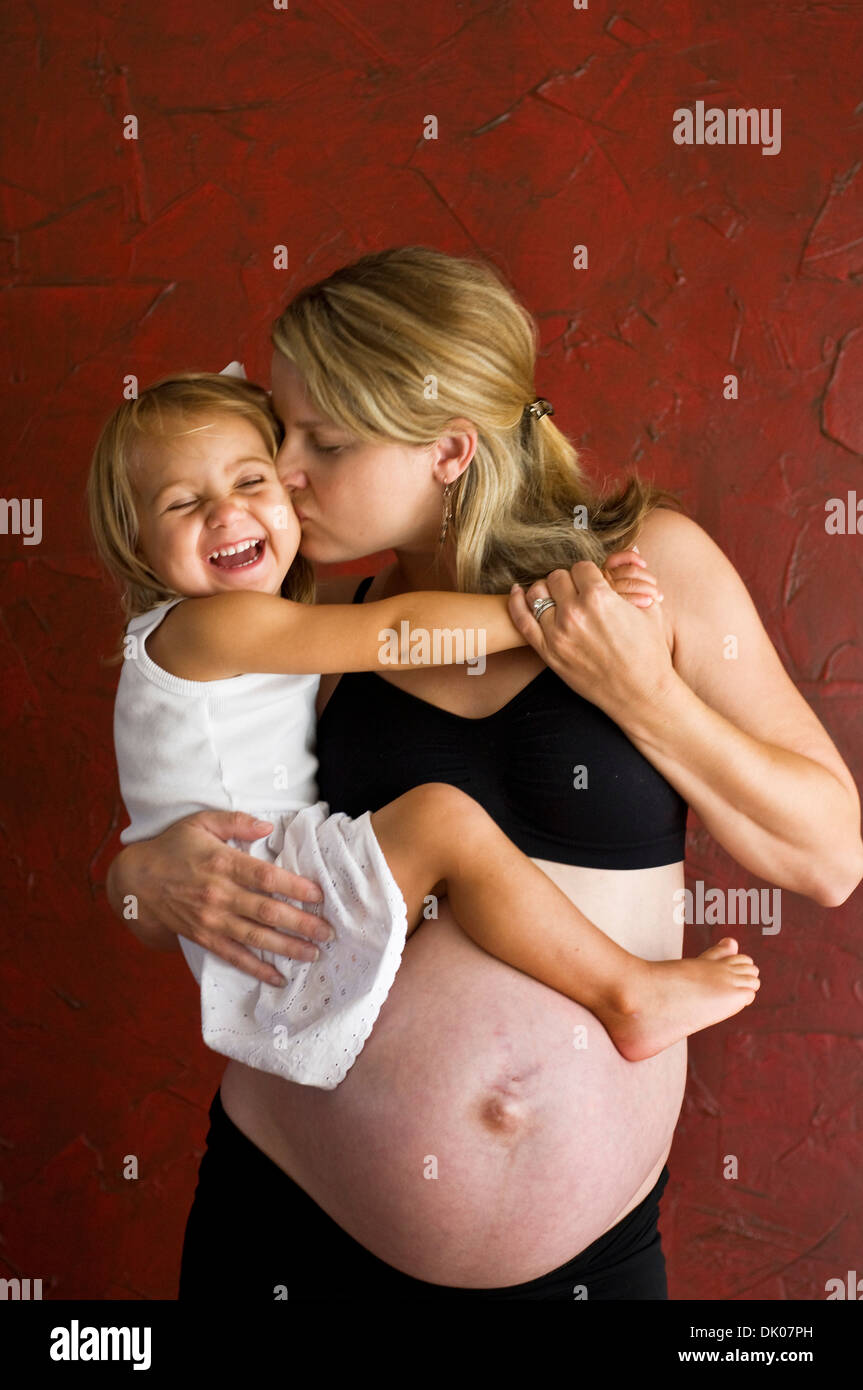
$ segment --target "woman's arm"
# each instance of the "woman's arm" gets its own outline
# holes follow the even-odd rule
[[[852,776],[825,730],[786,673],[739,575],[713,540],[693,521],[672,511],[659,508],[647,516],[638,547],[661,578],[665,604],[638,616],[615,599],[591,565],[551,574],[546,586],[559,605],[536,624],[522,594],[511,596],[513,619],[537,651],[574,689],[601,707],[693,808],[708,831],[741,865],[768,881],[832,907],[845,901],[863,877],[859,797]]]

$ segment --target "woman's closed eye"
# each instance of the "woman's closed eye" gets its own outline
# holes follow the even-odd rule
[[[315,452],[322,454],[326,454],[333,455],[337,454],[348,446],[343,444],[327,446],[322,444],[313,438],[310,438],[310,443]]]

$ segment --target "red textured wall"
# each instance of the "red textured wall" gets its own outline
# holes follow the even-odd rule
[[[2,1012],[0,1275],[43,1277],[48,1298],[172,1298],[209,1102],[224,1064],[199,1041],[195,983],[178,958],[146,952],[110,915],[102,886],[123,820],[112,759],[111,718],[115,673],[99,667],[119,621],[112,592],[95,564],[84,520],[83,486],[94,436],[131,372],[143,383],[178,367],[218,369],[237,356],[258,379],[268,370],[268,324],[289,291],[370,249],[411,241],[489,257],[502,267],[541,322],[543,353],[537,384],[598,472],[637,466],[674,488],[742,573],[785,666],[861,780],[860,537],[825,534],[825,501],[863,487],[863,203],[861,185],[863,6],[691,1],[624,4],[436,2],[407,11],[401,0],[294,0],[282,11],[257,0],[151,0],[145,5],[8,0],[2,65],[6,134],[0,167],[3,232],[3,496],[44,500],[41,543],[1,535],[4,809]],[[860,1267],[861,894],[835,910],[784,893],[781,934],[741,933],[763,971],[757,1005],[691,1042],[691,1069],[661,1220],[673,1298],[824,1299],[826,1280]],[[781,109],[782,149],[674,144],[671,113],[696,103]],[[686,874],[719,888],[758,885],[691,821]],[[739,374],[740,400],[723,400],[723,376]],[[711,929],[691,927],[687,951],[703,950]],[[123,1156],[140,1157],[141,1179],[123,1180]],[[721,1177],[726,1153],[740,1156],[739,1181]],[[572,246],[588,245],[589,269],[572,269]],[[289,247],[289,270],[272,268],[277,243]],[[138,116],[138,141],[122,138],[127,114]],[[438,116],[439,139],[422,138],[426,115]]]

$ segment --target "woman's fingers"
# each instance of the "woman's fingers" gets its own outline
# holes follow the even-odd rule
[[[268,938],[267,942],[254,942],[263,949],[276,951],[279,947],[270,943],[271,934],[266,928],[275,928],[303,934],[320,941],[330,940],[331,927],[322,916],[269,896],[274,893],[303,903],[308,902],[310,881],[272,863],[258,859],[235,850],[226,849],[231,856],[230,883],[226,886],[248,891],[230,892],[225,906],[233,916],[259,925]]]
[[[224,895],[223,906],[214,900],[215,894],[209,896],[200,911],[200,928],[209,935],[229,937],[251,948],[297,958],[313,959],[317,958],[301,947],[311,947],[316,942],[322,943],[331,939],[332,929],[322,918],[275,899],[238,891],[231,893],[230,886]]]
[[[285,979],[274,966],[262,960],[250,950],[246,949],[230,938],[221,935],[210,938],[203,936],[196,943],[234,967],[266,984],[277,986],[285,985]],[[317,958],[317,952],[313,955],[296,955],[296,960],[309,961]]]
[[[525,592],[525,600],[529,611],[533,616],[533,605],[538,600],[550,597],[547,581],[543,579],[535,581]]]
[[[544,659],[548,659],[545,638],[556,625],[559,612],[577,599],[578,593],[569,571],[560,569],[551,572],[547,577],[536,581],[525,591],[515,587],[511,590],[509,610],[514,625]],[[538,619],[535,615],[533,605],[540,598],[553,598],[555,606],[544,611]],[[598,578],[607,583],[595,566],[591,565]]]
[[[209,831],[223,841],[234,839],[253,841],[262,838],[274,828],[272,822],[258,820],[246,813],[210,810],[200,812],[188,818],[189,822]],[[290,874],[286,871],[278,871],[284,875],[283,881],[286,887],[277,887],[270,891],[278,891],[305,902],[321,902],[323,896],[319,886],[307,878]],[[245,861],[251,864],[264,863],[244,854]]]
[[[307,905],[323,898],[318,884],[251,855],[224,841],[261,839],[273,827],[238,812],[205,811],[184,818],[153,838],[126,848],[136,852],[118,867],[110,900],[115,912],[134,923],[129,928],[143,941],[164,947],[166,938],[182,936],[259,979],[277,985],[285,983],[275,967],[253,955],[254,949],[297,960],[317,959],[315,943],[331,940],[330,924]]]
[[[285,983],[276,965],[263,961],[253,953],[259,951],[302,962],[315,961],[320,953],[314,942],[323,942],[331,938],[333,932],[324,919],[276,899],[251,892],[235,890],[220,883],[204,885],[193,926],[184,934],[229,963],[262,981],[278,985]],[[276,923],[285,930],[275,930]]]
[[[510,617],[518,631],[548,664],[561,639],[570,640],[573,631],[578,631],[586,611],[580,600],[585,600],[595,591],[605,591],[610,588],[617,596],[646,612],[664,600],[655,578],[646,568],[646,563],[636,551],[630,550],[609,555],[602,570],[591,561],[578,561],[569,569],[554,570],[545,578],[536,581],[524,591],[516,585],[511,591],[509,606]],[[552,598],[555,606],[548,608],[537,619],[532,606],[540,598]],[[574,630],[572,623],[580,609],[581,614]]]
[[[235,839],[253,841],[267,834],[274,828],[272,822],[259,820],[246,813],[211,809],[198,812],[186,818],[187,822],[202,827],[222,840]]]
[[[236,926],[236,917],[241,916],[263,926],[301,932],[320,940],[328,940],[330,936],[329,924],[319,915],[273,899],[270,895],[275,894],[304,903],[320,903],[323,897],[320,887],[311,880],[230,846],[216,844],[204,859],[202,868],[207,871],[208,882],[197,885],[200,901],[215,907],[217,898],[221,899],[222,909],[232,914],[232,925]],[[187,818],[189,823],[207,831],[224,841],[232,838],[257,839],[267,832],[259,827],[271,824],[257,821],[241,813],[206,811]],[[233,887],[249,890],[241,896],[231,893]],[[262,949],[277,950],[268,940]],[[252,834],[249,827],[257,827]]]
[[[554,610],[548,609],[539,620],[535,618],[532,605],[536,599],[550,596],[545,581],[537,581],[526,591],[516,584],[512,587],[509,598],[509,613],[515,627],[543,659],[547,659],[542,624],[552,618]]]
[[[320,915],[270,895],[276,893],[304,904],[322,894],[314,882],[222,842],[230,838],[259,838],[265,833],[254,819],[231,812],[200,812],[177,825],[182,835],[182,857],[185,867],[183,883],[172,886],[175,930],[254,977],[276,985],[285,983],[277,968],[254,955],[252,951],[265,951],[281,957],[303,961],[317,960],[318,952],[314,944],[332,939],[331,925]]]

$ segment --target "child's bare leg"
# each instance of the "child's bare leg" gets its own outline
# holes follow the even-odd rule
[[[411,790],[371,816],[373,827],[407,905],[409,933],[423,920],[424,899],[431,892],[446,893],[462,928],[475,942],[489,952],[587,1007],[601,1020],[621,1054],[633,1061],[649,1057],[696,1031],[723,1020],[751,1003],[759,986],[758,970],[749,957],[737,954],[737,943],[727,937],[697,958],[680,961],[647,962],[625,950],[598,929],[534,863],[517,849],[475,800],[447,784],[428,784]]]

